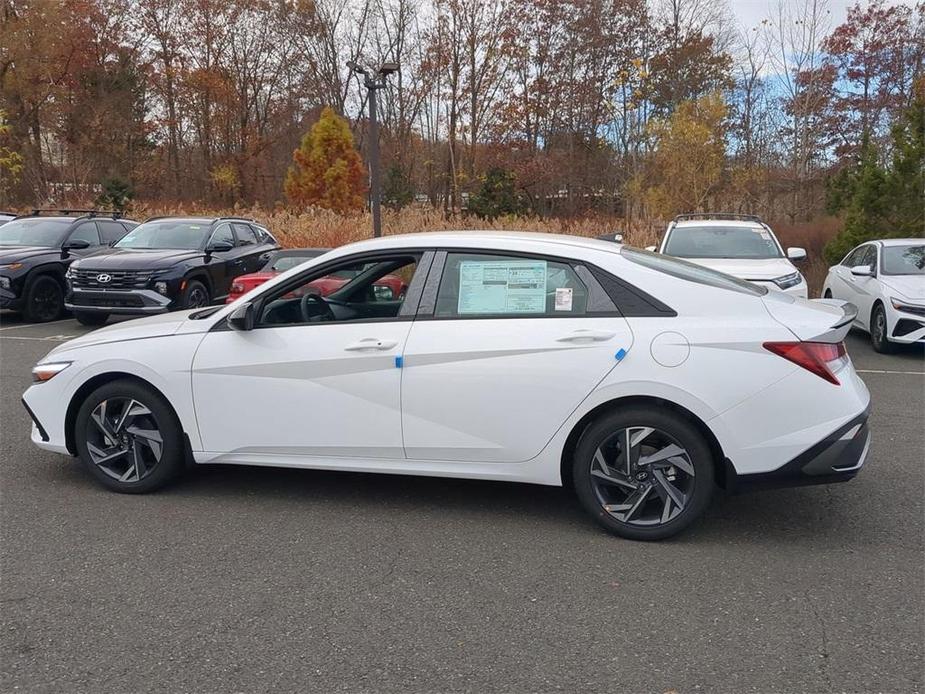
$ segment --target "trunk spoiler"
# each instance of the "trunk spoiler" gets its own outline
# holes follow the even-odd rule
[[[842,342],[845,338],[850,330],[858,314],[858,307],[851,303],[846,301],[832,299],[817,299],[816,302],[823,303],[842,309],[842,317],[836,320],[837,321],[825,331],[805,341],[817,342],[834,343]]]

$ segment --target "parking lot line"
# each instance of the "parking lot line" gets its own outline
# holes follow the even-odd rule
[[[72,322],[72,319],[68,318],[44,323],[33,324],[29,323],[17,324],[4,327],[0,327],[0,332],[11,330],[20,329],[31,328],[39,326],[46,326],[66,322]]]
[[[0,335],[0,340],[21,340],[44,341],[53,341],[64,342],[79,337],[76,335],[56,335],[40,337],[28,336]]]

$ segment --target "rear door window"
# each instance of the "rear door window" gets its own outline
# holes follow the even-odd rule
[[[100,246],[100,237],[98,232],[96,223],[88,221],[81,224],[70,234],[69,241],[82,240],[87,241],[90,246]]]

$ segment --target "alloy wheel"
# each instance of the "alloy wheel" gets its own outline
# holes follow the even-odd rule
[[[87,423],[86,441],[88,451],[93,463],[105,474],[120,482],[139,482],[152,473],[160,461],[163,453],[163,437],[151,410],[139,400],[127,397],[123,398],[114,397],[100,402],[93,410]]]
[[[193,287],[190,291],[187,300],[187,308],[191,309],[204,307],[207,303],[207,296],[204,290],[199,287]]]
[[[33,314],[38,320],[43,322],[52,320],[58,317],[61,309],[62,292],[60,288],[54,280],[49,280],[42,283],[36,287],[32,297],[32,308]]]
[[[593,491],[604,511],[618,521],[637,526],[655,526],[667,523],[676,518],[686,507],[693,494],[695,470],[689,454],[672,436],[652,427],[634,426],[619,430],[606,439],[595,451],[591,464],[591,479]]]

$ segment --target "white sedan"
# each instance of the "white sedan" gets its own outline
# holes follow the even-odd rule
[[[717,485],[731,490],[851,479],[866,461],[869,393],[847,358],[842,340],[854,317],[853,306],[811,303],[678,260],[603,241],[542,234],[464,232],[394,236],[345,246],[283,273],[229,305],[136,320],[101,329],[57,347],[37,364],[23,400],[33,419],[32,441],[41,448],[79,457],[91,476],[118,492],[151,492],[179,475],[187,461],[487,479],[573,487],[588,513],[608,530],[628,538],[657,540],[680,531],[703,513]],[[405,296],[392,299],[374,291],[377,279],[391,273],[408,282]],[[330,275],[352,278],[328,296],[318,296],[308,285]]]
[[[868,242],[860,245],[847,254],[839,264],[830,268],[823,287],[823,298],[844,299],[858,306],[858,315],[855,324],[870,334],[873,348],[882,354],[894,351],[897,344],[925,343],[925,244],[922,239],[888,239]]]

